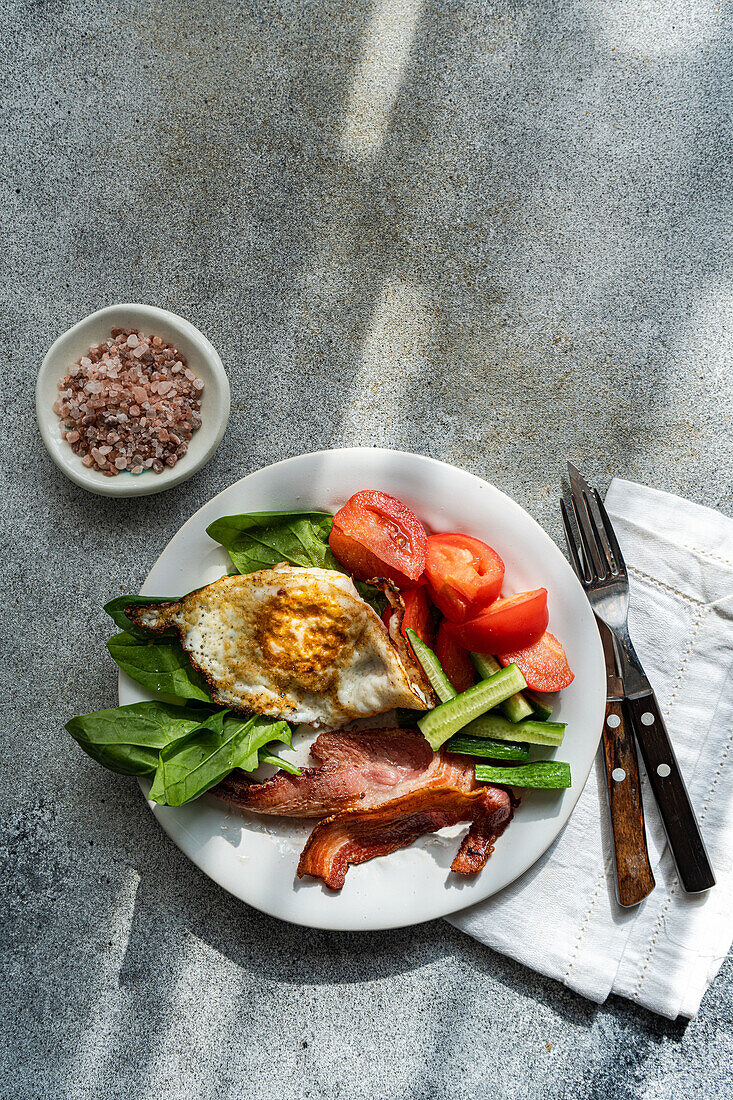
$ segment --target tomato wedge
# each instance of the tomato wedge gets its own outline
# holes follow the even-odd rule
[[[367,580],[373,577],[388,577],[401,587],[409,587],[417,583],[424,571],[427,549],[427,535],[420,521],[409,508],[397,499],[377,490],[366,490],[354,494],[335,515],[333,528],[329,537],[329,545],[335,557],[357,579]]]
[[[505,653],[497,656],[497,660],[505,667],[514,661],[524,676],[529,688],[536,691],[547,692],[557,691],[568,686],[575,678],[570,668],[564,650],[557,637],[546,631],[537,642],[530,646],[515,652]]]
[[[425,590],[422,586],[406,590],[402,594],[405,607],[405,612],[402,623],[402,632],[406,634],[407,628],[412,629],[423,642],[432,648],[434,643],[434,634],[430,604]]]
[[[499,597],[504,577],[504,562],[490,546],[480,540],[461,533],[445,533],[428,537],[425,576],[429,586],[432,600],[449,620],[460,623],[472,618]]]
[[[507,653],[526,648],[538,641],[545,632],[549,619],[547,605],[547,589],[541,588],[533,591],[521,593],[496,601],[477,616],[462,624],[447,623],[446,628],[457,643],[465,648],[476,652],[490,654]]]
[[[459,694],[473,685],[476,677],[476,673],[468,651],[458,645],[450,636],[443,620],[438,629],[434,650],[443,669],[454,688]]]
[[[412,629],[423,642],[432,648],[434,644],[434,634],[431,609],[425,588],[420,587],[408,589],[401,593],[405,609],[401,629],[405,638],[407,629]],[[382,613],[382,620],[388,628],[392,612],[392,608],[389,604]]]

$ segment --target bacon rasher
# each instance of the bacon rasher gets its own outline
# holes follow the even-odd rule
[[[299,877],[310,876],[318,878],[335,891],[342,888],[349,867],[392,852],[410,844],[423,835],[466,820],[474,822],[450,869],[465,874],[476,873],[484,866],[496,838],[505,828],[512,816],[511,800],[507,792],[498,788],[484,786],[468,792],[448,787],[416,790],[368,810],[348,811],[321,822],[315,827],[301,855],[297,872]]]
[[[213,793],[239,807],[253,812],[300,818],[323,818],[347,809],[365,809],[399,797],[413,790],[435,787],[452,787],[467,791],[476,787],[473,763],[461,757],[441,751],[435,754],[420,733],[404,729],[379,729],[321,733],[311,747],[311,755],[322,763],[318,768],[303,769],[300,776],[281,773],[260,784],[246,784],[235,772],[216,787]]]

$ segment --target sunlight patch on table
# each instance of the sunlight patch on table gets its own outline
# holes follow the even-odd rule
[[[366,331],[360,358],[360,366],[354,377],[346,412],[339,434],[339,442],[353,444],[365,425],[379,424],[379,436],[369,440],[374,443],[387,443],[394,437],[400,417],[409,411],[409,391],[418,385],[436,349],[435,318],[429,310],[422,290],[413,284],[396,280],[387,283],[381,290]]]
[[[673,356],[681,376],[699,378],[702,384],[711,387],[720,387],[719,392],[723,393],[731,388],[731,375],[729,350],[733,343],[733,286],[722,283],[711,287],[690,302],[688,321],[683,330],[672,343]],[[723,409],[727,403],[723,401]]]
[[[93,1098],[103,1095],[108,1082],[108,1066],[119,1032],[124,992],[120,984],[120,975],[127,950],[140,880],[139,874],[129,867],[116,893],[107,928],[102,938],[109,946],[99,957],[96,968],[90,964],[88,982],[93,1006],[83,1032],[77,1038],[77,1052],[67,1068],[68,1095]]]
[[[405,66],[408,60],[424,0],[377,0],[363,39],[361,57],[349,94],[345,119],[340,138],[343,149],[351,158],[367,160],[377,154],[384,144],[390,116],[395,104]]]
[[[714,34],[720,11],[718,0],[692,0],[682,5],[671,5],[663,0],[612,0],[612,3],[592,7],[600,34],[610,47],[632,55],[652,57],[682,54],[695,51],[708,43]]]

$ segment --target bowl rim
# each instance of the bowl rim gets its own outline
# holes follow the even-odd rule
[[[170,489],[185,481],[200,469],[214,454],[227,428],[231,406],[230,385],[222,360],[210,340],[191,322],[181,316],[161,307],[139,302],[118,302],[101,308],[86,315],[56,337],[44,356],[37,377],[35,391],[36,413],[39,430],[48,454],[56,465],[72,482],[97,495],[121,498],[151,495]],[[211,414],[219,417],[218,426],[210,444],[199,458],[187,465],[188,454],[172,468],[155,475],[155,482],[141,478],[129,479],[105,478],[102,482],[90,474],[71,449],[68,456],[59,449],[54,431],[58,418],[48,403],[44,392],[50,375],[55,373],[54,364],[65,343],[70,342],[90,323],[108,319],[111,328],[121,312],[137,311],[147,324],[161,323],[183,335],[195,345],[210,370],[218,408]]]

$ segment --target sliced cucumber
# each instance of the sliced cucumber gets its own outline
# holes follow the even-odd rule
[[[479,675],[482,679],[486,679],[498,672],[502,667],[494,656],[471,652],[470,657]]]
[[[533,708],[528,702],[522,692],[518,692],[501,704],[501,710],[509,721],[516,723],[526,718],[533,716],[534,712]],[[471,658],[478,673],[484,679],[500,671],[502,667],[495,657],[471,652]]]
[[[525,719],[533,716],[533,709],[528,702],[521,691],[512,696],[501,704],[501,709],[506,718],[513,723],[518,723]]]
[[[457,693],[444,671],[435,653],[417,635],[412,629],[408,628],[406,634],[414,652],[427,677],[441,702],[445,702],[456,697]]]
[[[532,709],[534,718],[539,721],[547,721],[551,717],[553,708],[542,693],[536,693],[528,690],[525,694],[525,698]]]
[[[559,761],[542,761],[511,767],[507,767],[477,764],[475,768],[476,779],[482,782],[528,788],[543,789],[562,789],[571,787],[571,773],[569,764]]]
[[[524,687],[526,683],[522,674],[514,663],[487,679],[483,680],[466,691],[443,703],[419,719],[418,726],[432,748],[436,750],[451,736],[470,722]]]
[[[491,759],[499,759],[523,761],[528,759],[529,753],[527,746],[516,742],[492,740],[488,738],[482,739],[455,735],[444,744],[443,748],[451,752],[483,757]]]
[[[516,724],[497,714],[482,715],[464,728],[463,735],[473,737],[527,742],[533,744],[557,746],[562,743],[566,726],[562,723],[542,722],[526,720]]]

